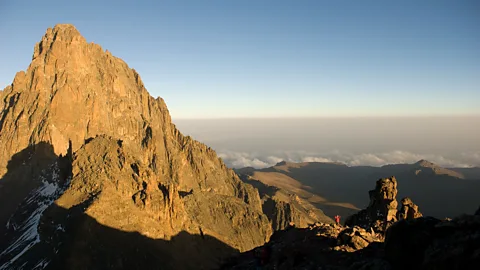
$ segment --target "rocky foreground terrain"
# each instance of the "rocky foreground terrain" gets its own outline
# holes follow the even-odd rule
[[[332,224],[316,223],[307,228],[302,229],[291,227],[281,231],[275,232],[267,244],[233,258],[222,269],[267,269],[365,269],[446,269],[480,269],[480,207],[474,215],[465,215],[452,219],[441,220],[429,217],[422,217],[418,207],[408,197],[401,200],[401,208],[397,212],[397,204],[396,195],[398,191],[396,179],[392,177],[378,180],[375,189],[369,192],[370,200],[369,206],[347,220],[348,226],[344,226]]]
[[[182,134],[172,122],[164,100],[149,95],[138,73],[121,60],[93,43],[88,43],[72,25],[58,25],[46,32],[35,46],[32,61],[27,70],[18,72],[11,84],[0,93],[0,269],[253,269],[257,263],[266,269],[467,269],[479,262],[479,216],[469,215],[450,220],[439,220],[421,217],[418,206],[405,197],[398,212],[396,178],[381,179],[370,193],[370,206],[346,220],[347,227],[336,225],[318,209],[289,190],[241,180],[209,147]]]
[[[478,203],[478,190],[480,190],[480,176],[477,168],[445,168],[424,160],[411,164],[393,164],[380,167],[364,166],[350,166],[337,162],[306,162],[298,163],[282,161],[271,167],[260,169],[248,167],[235,170],[243,178],[247,177],[252,181],[256,181],[285,189],[296,194],[316,207],[321,209],[327,215],[331,217],[338,215],[345,217],[349,216],[366,207],[369,202],[368,197],[364,195],[364,190],[371,186],[374,180],[393,175],[401,187],[398,191],[399,198],[408,197],[421,206],[423,214],[441,219],[454,217],[463,214],[475,212]]]

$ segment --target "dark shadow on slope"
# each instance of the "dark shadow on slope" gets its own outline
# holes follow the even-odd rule
[[[11,266],[12,270],[22,265],[26,269],[30,269],[37,265],[48,262],[46,269],[214,269],[219,267],[225,258],[238,255],[238,251],[217,239],[207,235],[193,235],[183,231],[169,240],[152,239],[137,232],[126,232],[100,224],[93,218],[83,212],[95,198],[93,195],[89,201],[68,209],[62,208],[54,204],[46,211],[42,217],[39,229],[41,237],[41,242],[33,247]]]
[[[323,163],[310,163],[299,168],[288,168],[288,171],[280,170],[275,167],[266,168],[258,170],[247,168],[249,170],[237,170],[252,176],[255,171],[267,173],[281,173],[298,181],[304,186],[304,190],[312,195],[316,195],[325,200],[316,199],[300,194],[296,194],[300,197],[308,201],[317,208],[322,210],[328,216],[332,218],[336,215],[346,217],[359,211],[361,205],[367,205],[369,200],[364,194],[358,194],[360,190],[365,190],[366,183],[362,185],[359,181],[355,183],[345,183],[350,179],[354,178],[354,174],[349,175],[350,171],[345,170],[346,166],[337,164]],[[266,188],[261,187],[264,183],[256,184],[257,181],[249,180],[251,184],[261,191]],[[246,176],[241,179],[247,182]]]
[[[372,242],[364,248],[351,252],[346,252],[349,246],[337,246],[341,241],[337,242],[334,234],[330,234],[321,228],[307,229],[290,228],[283,231],[276,231],[268,243],[254,250],[243,253],[227,262],[222,269],[254,269],[262,257],[266,263],[262,269],[334,269],[338,270],[349,269],[377,269],[392,270],[415,269],[443,270],[460,269],[477,270],[480,263],[480,240],[479,229],[480,225],[479,216],[469,215],[462,215],[450,221],[443,221],[430,217],[425,217],[397,222],[388,229],[385,242]],[[269,251],[270,256],[261,256],[265,250]],[[355,246],[354,241],[345,244]],[[341,232],[338,237],[344,239]]]
[[[72,152],[70,143],[66,156],[59,156],[55,154],[53,146],[49,143],[45,142],[41,142],[37,144],[32,145],[13,155],[7,166],[7,171],[0,181],[0,266],[8,256],[12,253],[16,254],[30,243],[35,241],[35,234],[30,231],[30,228],[35,228],[38,218],[42,213],[59,194],[67,182],[66,181],[71,175]],[[18,242],[14,250],[7,250],[15,239],[22,239],[22,241]]]
[[[249,179],[248,178],[246,175],[239,175],[240,179],[246,183],[251,185],[257,189],[258,189],[259,193],[261,197],[265,195],[270,196],[274,196],[277,191],[279,190],[278,188],[273,186],[269,186],[261,182],[261,181]]]
[[[245,252],[236,257],[231,258],[228,262],[223,265],[221,269],[254,269],[259,264],[258,260],[266,246],[271,251],[264,269],[358,269],[368,264],[377,266],[379,268],[361,268],[364,269],[389,269],[380,267],[383,266],[388,267],[388,263],[383,258],[383,243],[372,243],[367,248],[354,252],[349,252],[332,249],[337,245],[337,238],[317,234],[315,230],[305,229],[291,227],[285,230],[276,232],[272,237],[268,243],[251,251]],[[355,263],[358,263],[356,268]]]
[[[478,193],[480,189],[480,181],[469,179],[460,179],[452,176],[435,174],[427,168],[421,168],[422,172],[418,174],[416,164],[401,164],[378,167],[361,166],[349,167],[335,164],[313,162],[299,168],[289,168],[288,171],[278,170],[274,167],[261,170],[268,171],[280,172],[298,181],[304,185],[312,188],[311,192],[317,194],[330,202],[343,202],[352,204],[362,209],[368,205],[369,201],[368,194],[364,191],[371,189],[378,179],[393,176],[398,180],[398,200],[408,196],[420,207],[420,211],[426,215],[442,218],[455,216],[475,211],[474,207],[478,202]],[[325,205],[317,204],[328,216],[336,211],[341,212],[341,208],[330,209]]]
[[[21,239],[28,230],[18,229],[39,209],[41,204],[49,203],[58,197],[32,197],[36,188],[44,186],[41,180],[50,182],[54,178],[63,183],[71,174],[72,154],[70,150],[66,157],[55,156],[53,146],[47,143],[42,143],[29,147],[14,155],[8,165],[8,171],[1,180],[0,198],[2,215],[0,250],[0,269],[32,269],[38,267],[45,269],[211,269],[218,268],[224,259],[239,254],[238,250],[209,235],[193,235],[186,232],[182,232],[168,240],[152,239],[137,232],[126,232],[101,224],[83,212],[95,199],[97,194],[91,194],[90,199],[81,204],[68,209],[61,208],[54,203],[47,208],[40,217],[38,228],[34,222],[34,234],[38,233],[40,242],[28,249],[28,243],[35,243],[35,238],[31,238],[16,248],[3,254],[16,240]],[[52,163],[58,164],[59,177],[52,177]],[[5,224],[13,214],[12,221],[7,230]],[[20,253],[23,254],[11,264],[8,263]],[[33,203],[25,198],[34,198]]]
[[[7,115],[9,115],[8,113],[18,100],[20,96],[20,93],[16,93],[10,96],[6,96],[4,100],[4,104],[5,104],[4,108],[2,108],[3,115],[1,119],[0,120],[0,132],[2,131],[5,119]],[[8,97],[8,101],[7,103],[7,99]]]
[[[51,144],[43,142],[30,146],[13,155],[7,166],[7,172],[0,180],[0,251],[5,243],[6,224],[19,205],[27,196],[31,191],[38,187],[41,182],[39,177],[44,169],[48,167],[52,162],[58,158]]]
[[[268,185],[263,182],[256,179],[252,178],[250,174],[239,174],[240,179],[244,182],[251,185],[257,189],[262,200],[262,210],[272,223],[273,229],[276,230],[282,229],[288,226],[290,222],[302,222],[300,216],[306,217],[307,219],[312,218],[310,221],[312,224],[314,219],[319,222],[329,223],[333,222],[319,205],[308,201],[308,198],[304,198],[302,194],[298,194],[291,190],[283,189],[280,187]],[[291,199],[281,199],[278,201],[275,199],[271,199],[277,196],[278,191],[285,196],[289,196]],[[298,198],[302,198],[302,201],[297,201],[292,195],[298,196]],[[283,219],[286,217],[294,218],[294,220]],[[250,172],[247,172],[253,174],[254,170]],[[316,218],[312,217],[312,214],[316,216]],[[297,225],[304,226],[304,225],[297,224]]]
[[[465,178],[465,179],[474,180],[480,181],[480,167],[472,167],[470,168],[448,168],[448,169],[462,174]]]
[[[325,163],[308,163],[307,165],[300,168],[290,168],[288,172],[283,172],[287,175],[297,180],[303,184],[312,188],[314,192],[318,194],[322,197],[331,202],[350,203],[359,208],[365,207],[368,203],[369,199],[364,196],[364,192],[358,192],[360,191],[364,191],[366,186],[372,186],[370,185],[365,185],[367,181],[363,179],[362,175],[369,174],[373,167],[356,167],[353,169],[344,165]],[[371,183],[377,180],[375,179],[371,179]]]

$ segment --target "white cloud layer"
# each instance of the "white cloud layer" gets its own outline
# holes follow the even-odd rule
[[[400,117],[361,118],[308,118],[242,119],[190,120],[175,122],[183,132],[215,149],[229,166],[237,168],[248,166],[259,168],[273,165],[282,160],[297,162],[307,161],[327,162],[334,161],[353,166],[360,165],[381,166],[386,164],[413,163],[421,159],[425,159],[445,167],[459,167],[480,166],[480,117]]]
[[[272,166],[281,161],[298,162],[340,162],[350,166],[358,166],[362,165],[375,166],[381,166],[389,164],[414,163],[422,159],[425,159],[444,167],[469,167],[480,166],[480,153],[476,152],[466,153],[462,153],[458,155],[446,157],[441,155],[427,154],[419,154],[400,150],[388,152],[374,153],[365,153],[357,154],[334,151],[328,153],[316,154],[303,151],[278,153],[274,155],[264,155],[256,153],[236,152],[235,151],[219,151],[219,155],[229,167],[238,168],[246,167],[263,168]]]

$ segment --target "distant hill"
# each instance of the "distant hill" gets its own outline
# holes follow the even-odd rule
[[[345,217],[368,205],[369,199],[363,191],[369,189],[379,178],[395,176],[399,183],[399,198],[408,196],[416,202],[424,214],[440,218],[456,216],[465,213],[475,212],[475,207],[480,201],[480,168],[444,168],[426,160],[421,160],[412,164],[393,164],[380,167],[364,166],[350,166],[340,163],[307,162],[297,163],[282,161],[271,167],[262,169],[244,168],[235,171],[240,174],[248,174],[252,179],[256,179],[268,185],[286,188],[297,194],[325,212],[330,217],[339,214]],[[279,174],[287,177],[280,177]]]
[[[457,172],[463,175],[465,179],[475,179],[480,180],[480,167],[472,167],[470,168],[449,168],[449,170]]]
[[[456,178],[464,179],[466,178],[461,172],[441,167],[433,163],[426,160],[421,160],[413,164],[399,164],[387,165],[380,167],[385,171],[390,173],[397,172],[403,173],[407,171],[412,172],[417,175],[419,174],[442,175],[450,176]]]

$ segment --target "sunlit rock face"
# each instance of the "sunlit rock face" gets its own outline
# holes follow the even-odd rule
[[[421,212],[419,211],[419,207],[408,197],[406,197],[401,200],[401,208],[397,213],[397,220],[409,219],[413,219],[422,217],[423,216]]]
[[[0,266],[6,269],[22,267],[57,267],[67,269],[147,267],[152,264],[162,263],[162,269],[195,268],[214,268],[225,258],[236,252],[248,250],[263,244],[271,235],[271,227],[262,210],[257,189],[240,181],[236,174],[225,165],[209,147],[181,134],[172,123],[167,107],[162,99],[151,97],[145,88],[139,74],[120,59],[103,50],[99,45],[88,43],[72,25],[57,25],[45,33],[40,42],[35,45],[32,61],[27,70],[17,73],[12,84],[0,92],[0,173],[1,233],[6,235],[0,246],[6,256],[0,256]]]

